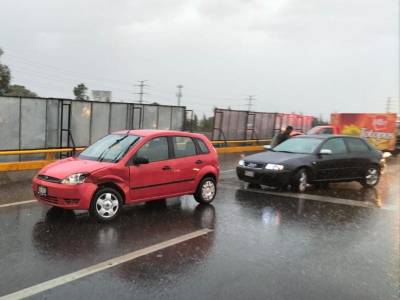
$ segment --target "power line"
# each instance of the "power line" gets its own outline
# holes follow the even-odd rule
[[[13,65],[9,65],[13,73],[19,75],[23,74],[30,75],[33,80],[37,77],[41,77],[49,81],[62,82],[67,83],[79,81],[93,83],[101,86],[105,89],[118,90],[131,93],[132,91],[125,88],[117,87],[113,85],[108,84],[104,85],[105,84],[99,84],[97,80],[88,78],[79,78],[75,77],[52,72],[48,72],[47,70],[37,69],[34,70],[26,67],[26,66]]]
[[[60,76],[57,74],[49,74],[41,72],[40,70],[34,71],[27,69],[21,69],[18,65],[18,67],[13,66],[12,69],[17,75],[17,79],[20,80],[25,77],[25,81],[31,82],[33,83],[39,81],[46,82],[47,84],[56,85],[64,87],[68,87],[70,89],[76,83],[76,79],[68,78]],[[107,85],[101,85],[102,88],[107,90],[118,91],[123,93],[127,95],[132,93],[132,90],[125,89],[118,87]],[[89,86],[91,85],[90,82],[94,83],[97,81],[91,80],[81,80],[86,83],[89,82]],[[15,76],[12,77],[15,78]]]
[[[15,54],[11,54],[8,52],[4,54],[7,59],[11,58],[15,62],[21,63],[29,66],[34,67],[37,69],[39,67],[47,69],[47,71],[51,72],[51,70],[55,71],[60,74],[67,74],[74,75],[76,78],[76,75],[83,76],[86,78],[89,78],[85,76],[89,76],[94,80],[106,82],[112,82],[127,85],[125,84],[129,84],[129,82],[120,80],[116,80],[115,78],[108,78],[101,76],[100,78],[98,75],[94,75],[89,73],[85,73],[80,71],[72,70],[65,69],[65,68],[33,61],[22,57],[16,56]]]
[[[247,103],[248,111],[251,111],[252,110],[252,106],[254,105],[253,101],[255,101],[254,95],[249,95],[247,99]]]
[[[386,103],[386,112],[390,112],[391,104],[391,97],[388,97]]]
[[[42,84],[46,83],[56,86],[69,87],[72,82],[79,81],[91,83],[95,85],[100,85],[103,89],[112,90],[126,94],[133,92],[126,87],[127,81],[95,75],[88,72],[83,72],[80,70],[70,69],[32,60],[22,56],[7,51],[4,56],[7,59],[11,58],[11,70],[15,69],[18,75],[26,76],[29,81],[39,82]],[[202,105],[212,104],[214,105],[220,101],[242,101],[240,96],[237,97],[200,95],[205,91],[196,90],[191,88],[190,90],[185,90],[185,103]],[[141,80],[137,86],[139,86],[139,102],[145,103],[144,95],[150,95],[144,91],[150,87],[144,83],[148,80]],[[161,95],[155,95],[164,98],[172,102],[172,97],[173,93],[166,92],[161,90]],[[247,106],[250,111],[253,106],[254,96],[249,96],[250,100],[248,104],[232,104],[235,106]],[[179,104],[182,100],[182,88],[178,87],[178,92],[176,95]],[[195,93],[191,95],[194,90]]]
[[[127,81],[113,79],[99,76],[74,70],[70,70],[56,66],[35,61],[7,52],[5,55],[6,58],[11,58],[11,69],[18,71],[17,75],[24,73],[32,73],[32,78],[41,77],[48,80],[51,83],[66,82],[79,80],[79,81],[91,83],[99,85],[104,89],[121,91],[125,93],[127,92],[131,93],[133,91],[121,86],[126,86]],[[237,101],[240,100],[240,97],[212,96],[202,95],[190,95],[191,90],[185,95],[191,99],[213,103],[216,101],[223,100]],[[170,92],[161,91],[162,95]],[[142,98],[148,93],[143,92]],[[171,97],[165,95],[162,97]]]
[[[85,72],[75,70],[67,69],[66,68],[35,61],[15,54],[8,51],[4,55],[6,59],[10,59],[15,63],[21,65],[26,68],[35,68],[34,72],[40,71],[40,72],[48,74],[52,77],[55,75],[61,78],[72,78],[77,79],[78,76],[84,81],[103,82],[107,82],[107,86],[113,86],[109,83],[114,83],[126,86],[129,82],[113,78],[109,78],[92,74]],[[232,97],[220,96],[215,98],[219,100],[239,100],[239,97]],[[197,98],[206,98],[206,96],[194,96]],[[161,93],[168,93],[170,92],[160,90]],[[190,88],[192,89],[188,92],[192,91],[196,91],[196,89]],[[203,93],[202,89],[199,93]]]

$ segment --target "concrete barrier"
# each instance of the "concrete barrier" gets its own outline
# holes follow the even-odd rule
[[[31,155],[44,154],[46,158],[39,160],[17,161],[0,163],[0,174],[7,172],[34,170],[40,169],[46,165],[56,160],[56,154],[72,152],[80,152],[85,148],[59,148],[57,149],[46,149],[24,150],[14,150],[0,151],[0,156],[5,155]],[[214,141],[212,142],[219,154],[263,151],[264,150],[263,146],[271,140],[256,141],[258,140],[246,140],[244,141]],[[3,174],[0,180],[5,177]],[[223,143],[226,146],[222,146]]]

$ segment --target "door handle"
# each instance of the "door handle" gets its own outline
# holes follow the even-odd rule
[[[171,170],[171,167],[169,166],[165,166],[161,169],[164,170]]]
[[[202,160],[198,160],[194,163],[198,164],[202,164],[204,162]]]

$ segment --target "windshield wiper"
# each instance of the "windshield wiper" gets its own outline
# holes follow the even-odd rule
[[[288,151],[280,150],[276,151],[275,149],[275,152],[279,152],[288,153],[295,153],[297,152]]]
[[[122,154],[123,155],[118,155],[111,161],[114,162],[118,162],[121,158],[125,156],[125,155],[137,141],[139,139],[138,137],[131,142],[131,143]]]
[[[122,137],[119,139],[118,139],[104,150],[99,156],[97,160],[97,161],[101,161],[100,162],[104,160],[105,154],[108,153],[109,150],[113,147],[118,144],[123,140],[129,136],[129,134],[126,134],[126,135]]]

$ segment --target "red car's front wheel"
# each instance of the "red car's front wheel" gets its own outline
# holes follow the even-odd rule
[[[112,219],[116,218],[119,213],[121,209],[122,203],[122,198],[119,192],[112,188],[105,187],[97,190],[93,197],[90,208],[90,214],[98,220],[103,222],[112,220]]]

